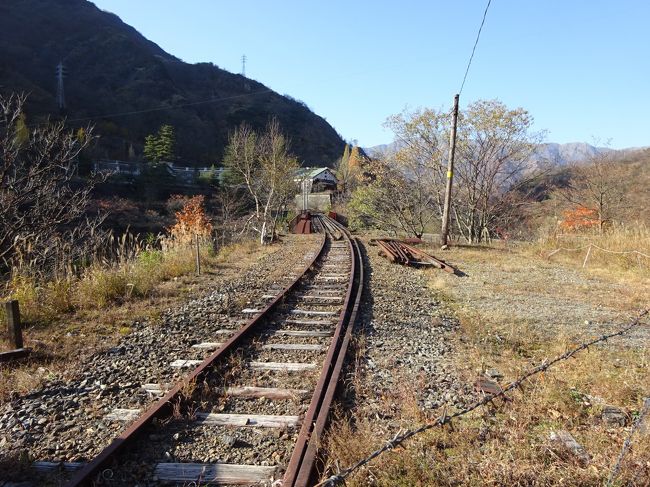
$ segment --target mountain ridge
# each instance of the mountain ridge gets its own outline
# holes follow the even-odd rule
[[[537,166],[545,164],[561,167],[587,160],[591,157],[602,154],[611,152],[620,155],[624,155],[638,151],[644,151],[648,147],[638,147],[618,149],[613,149],[606,147],[600,147],[582,142],[558,143],[548,142],[546,143],[540,143],[532,156],[530,160],[531,164]],[[388,144],[382,144],[364,149],[369,156],[376,157],[384,151],[392,152],[396,150],[401,146],[398,140]]]
[[[292,149],[306,165],[333,165],[342,152],[345,142],[331,125],[301,102],[279,94],[259,82],[228,72],[211,63],[188,64],[164,50],[114,14],[98,8],[88,0],[5,0],[0,5],[0,93],[24,92],[29,94],[26,112],[30,124],[57,117],[55,68],[62,59],[68,72],[64,81],[68,120],[72,126],[80,126],[88,119],[92,119],[100,136],[96,157],[124,159],[134,152],[141,155],[145,135],[156,132],[161,124],[171,124],[176,128],[178,155],[181,159],[203,165],[219,163],[230,132],[243,121],[261,131],[271,117],[276,117],[292,142]]]

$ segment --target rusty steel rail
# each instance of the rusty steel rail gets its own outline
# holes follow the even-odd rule
[[[7,351],[0,352],[0,363],[13,361],[21,359],[29,356],[32,350],[28,348],[21,348]]]
[[[110,465],[111,461],[121,452],[136,439],[140,432],[156,418],[169,417],[173,414],[174,405],[183,400],[184,396],[182,391],[190,384],[195,383],[200,379],[213,367],[255,330],[278,305],[284,301],[286,295],[295,288],[323,253],[327,237],[323,235],[318,252],[308,264],[297,278],[287,286],[259,313],[250,320],[217,350],[204,360],[191,374],[187,375],[159,400],[151,406],[133,423],[72,478],[66,487],[90,486],[94,485],[96,476]]]
[[[330,218],[322,215],[313,216],[329,235],[335,234],[346,239],[350,253],[350,279],[343,308],[333,338],[308,410],[305,415],[299,435],[282,482],[283,487],[307,487],[314,484],[317,474],[317,456],[323,434],[329,418],[329,413],[338,384],[360,303],[363,286],[363,263],[358,243],[341,224]]]

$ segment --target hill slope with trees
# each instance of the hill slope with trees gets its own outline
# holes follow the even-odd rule
[[[28,125],[59,116],[56,98],[56,66],[62,60],[65,66],[65,83],[66,116],[70,125],[79,126],[94,123],[100,139],[96,156],[123,159],[141,156],[145,137],[166,124],[173,125],[177,140],[176,155],[184,160],[204,165],[220,161],[230,133],[244,120],[255,129],[263,129],[271,118],[275,116],[291,140],[292,150],[305,165],[333,165],[343,151],[344,141],[324,119],[310,111],[304,103],[274,92],[260,83],[226,71],[210,63],[189,64],[165,52],[115,15],[101,10],[86,0],[6,0],[0,3],[0,94],[24,92],[29,94],[27,109]]]

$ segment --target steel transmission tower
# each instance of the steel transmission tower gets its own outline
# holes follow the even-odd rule
[[[246,76],[246,62],[247,58],[246,55],[243,55],[242,58],[242,76]]]
[[[57,93],[56,95],[57,99],[57,103],[60,114],[64,113],[66,108],[64,92],[64,78],[66,73],[62,60],[57,66],[56,70],[57,84]]]

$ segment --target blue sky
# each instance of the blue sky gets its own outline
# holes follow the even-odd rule
[[[392,134],[381,126],[387,117],[408,107],[449,108],[460,85],[486,4],[485,0],[425,1],[253,0],[246,1],[206,0],[95,0],[96,6],[114,13],[170,53],[188,62],[211,62],[231,72],[241,72],[241,55],[247,55],[247,75],[280,93],[302,100],[314,111],[328,120],[343,137],[366,147],[392,141]],[[560,143],[611,139],[612,148],[650,145],[650,1],[520,0],[493,0],[461,99],[461,107],[476,100],[497,98],[511,107],[522,106],[535,117],[535,129],[548,131],[547,140]]]

